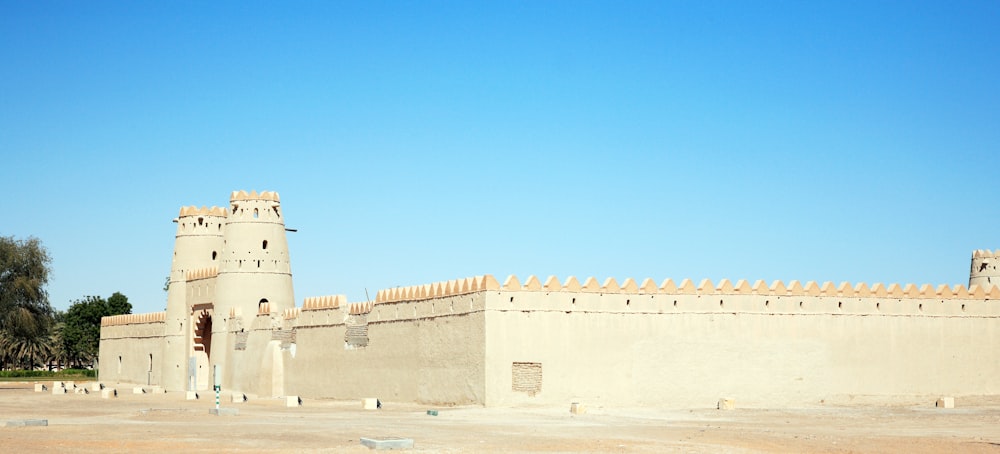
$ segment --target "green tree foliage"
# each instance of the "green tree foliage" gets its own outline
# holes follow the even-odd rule
[[[0,236],[0,361],[2,366],[13,365],[29,368],[44,362],[51,348],[48,333],[51,326],[53,313],[45,287],[48,282],[51,259],[48,252],[37,238],[30,237],[24,240]]]
[[[109,313],[105,315],[112,315],[131,314],[132,306],[128,301],[127,297],[119,292],[116,292],[107,299],[108,309]]]
[[[44,366],[51,356],[53,350],[51,340],[47,335],[5,335],[0,338],[0,350],[5,357],[5,364],[27,370],[31,370],[37,367]]]
[[[61,321],[58,331],[59,337],[58,355],[67,360],[69,365],[86,365],[93,361],[98,354],[100,335],[101,317],[131,313],[131,305],[125,295],[117,292],[106,300],[96,296],[87,296],[74,302],[66,312],[60,317]]]

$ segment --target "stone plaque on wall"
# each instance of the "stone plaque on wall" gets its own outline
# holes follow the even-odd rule
[[[354,349],[363,348],[368,345],[368,331],[367,314],[362,314],[358,315],[351,315],[346,322],[345,339],[345,349]]]
[[[541,391],[542,381],[542,364],[530,362],[514,362],[512,365],[512,390],[516,392],[523,392],[528,394],[529,396],[533,396]]]

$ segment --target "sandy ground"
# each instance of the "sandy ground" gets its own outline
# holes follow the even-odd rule
[[[381,410],[362,410],[360,402],[306,400],[301,407],[285,408],[283,399],[255,399],[237,404],[223,401],[223,407],[239,409],[237,416],[213,416],[214,395],[201,395],[200,400],[186,401],[183,393],[133,395],[130,388],[119,388],[119,398],[102,399],[99,393],[54,395],[50,392],[34,393],[32,383],[0,383],[0,452],[371,452],[360,444],[360,437],[411,437],[416,444],[410,452],[528,452],[749,453],[760,452],[881,453],[1000,452],[1000,399],[957,400],[955,409],[935,409],[932,402],[906,406],[822,406],[786,410],[742,409],[727,411],[712,408],[673,410],[646,408],[589,408],[587,414],[572,415],[568,408],[516,408],[438,407],[386,402]],[[46,418],[47,427],[4,427],[7,421]],[[439,410],[438,416],[427,415],[429,409]]]

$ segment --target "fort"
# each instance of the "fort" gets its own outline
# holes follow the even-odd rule
[[[993,395],[1000,391],[1000,323],[999,251],[974,251],[968,285],[766,282],[626,279],[507,277],[503,281],[484,275],[378,291],[373,301],[350,302],[342,295],[309,296],[296,306],[282,209],[277,192],[233,192],[227,208],[180,208],[165,312],[104,317],[101,330],[99,381],[156,385],[170,391],[211,390],[213,365],[218,367],[222,389],[262,397],[301,396],[315,398],[348,399],[377,396],[383,400],[448,405],[472,404],[490,406],[565,405],[572,401],[607,406],[705,407],[725,396],[755,407]]]

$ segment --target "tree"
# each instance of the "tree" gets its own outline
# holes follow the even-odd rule
[[[108,309],[108,315],[112,315],[131,314],[132,305],[128,301],[127,297],[119,292],[115,292],[107,299]]]
[[[48,331],[52,323],[52,311],[45,286],[48,282],[51,259],[48,252],[37,238],[30,237],[24,241],[11,237],[0,237],[0,358],[4,358],[4,364],[31,365],[36,364],[39,354],[45,356]]]
[[[50,359],[52,352],[52,345],[50,337],[46,334],[12,335],[5,335],[0,338],[0,350],[6,358],[6,362],[14,366],[27,370],[31,370],[39,366],[44,366],[46,362]]]
[[[125,295],[116,292],[107,299],[95,296],[87,296],[82,299],[75,301],[61,318],[62,322],[59,331],[59,355],[67,359],[70,365],[84,365],[93,361],[98,355],[100,337],[101,317],[131,313],[131,305]]]

